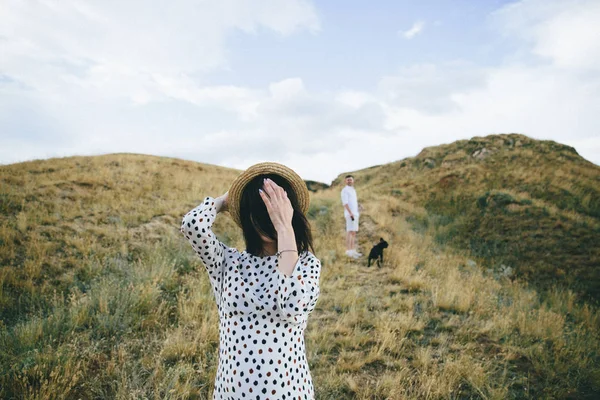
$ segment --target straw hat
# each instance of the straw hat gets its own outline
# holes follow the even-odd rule
[[[231,217],[238,226],[242,227],[240,215],[240,203],[243,190],[247,183],[257,176],[264,174],[276,174],[286,179],[290,184],[296,194],[301,212],[306,215],[308,211],[310,199],[308,189],[305,182],[296,172],[282,164],[271,162],[261,162],[250,167],[238,176],[233,182],[228,192],[228,209]]]

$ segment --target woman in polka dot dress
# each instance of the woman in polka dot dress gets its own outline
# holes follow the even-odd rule
[[[217,304],[220,321],[219,363],[214,386],[213,399],[254,399],[258,400],[299,399],[314,399],[314,389],[305,351],[304,333],[309,315],[315,307],[319,294],[320,260],[307,248],[313,248],[309,222],[299,209],[296,194],[285,178],[275,174],[262,174],[247,182],[239,201],[239,213],[247,249],[241,253],[219,241],[211,229],[217,213],[228,210],[228,192],[218,198],[206,197],[203,202],[184,216],[181,227],[182,232],[206,267]]]

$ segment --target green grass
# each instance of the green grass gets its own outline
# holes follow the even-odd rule
[[[411,213],[406,217],[416,232],[429,232],[440,246],[449,245],[456,249],[469,251],[474,257],[484,258],[488,267],[494,268],[503,264],[512,266],[518,276],[544,291],[556,285],[573,290],[584,300],[596,303],[600,300],[600,246],[595,245],[600,242],[600,168],[579,157],[573,148],[549,141],[536,141],[521,135],[495,135],[424,149],[418,156],[373,172],[357,172],[358,180],[365,181],[370,176],[374,177],[367,186],[372,197],[385,195],[388,184],[402,189],[401,201],[425,209],[420,213]],[[483,161],[470,156],[483,147],[491,152]],[[423,168],[424,160],[433,160],[435,167]],[[444,165],[444,160],[452,160],[450,167]]]
[[[593,212],[565,209],[512,187],[506,170],[495,175],[486,169],[487,161],[453,165],[452,170],[439,171],[452,146],[426,150],[422,156],[436,160],[436,168],[414,169],[411,159],[354,172],[359,200],[364,207],[358,239],[364,254],[383,236],[390,243],[382,269],[368,269],[360,262],[346,259],[343,215],[339,199],[343,175],[332,187],[312,194],[308,216],[315,238],[316,254],[322,262],[321,296],[306,331],[307,353],[318,399],[501,399],[542,398],[593,399],[600,393],[600,317],[595,306],[585,301],[573,277],[592,281],[593,249],[583,250],[599,232]],[[168,158],[121,154],[95,157],[77,157],[30,162],[0,167],[0,306],[0,398],[62,399],[93,398],[210,398],[218,360],[218,315],[207,275],[198,259],[178,230],[181,217],[207,195],[219,196],[240,171]],[[534,153],[541,144],[516,135],[507,137],[522,142],[521,153],[511,149],[509,156],[544,157],[563,151],[575,160],[564,169],[573,169],[581,179],[564,189],[579,196],[597,172],[559,145]],[[239,250],[243,244],[242,234],[226,213],[218,216],[213,228],[220,239]],[[539,291],[544,276],[553,277],[563,266],[545,262],[542,252],[549,252],[570,268],[564,276],[552,278],[546,291]],[[540,169],[512,171],[518,181],[532,185],[546,165],[537,161]],[[516,280],[486,270],[504,261],[517,270]],[[498,138],[477,138],[472,150]],[[593,211],[595,203],[582,197],[581,206]],[[490,182],[502,183],[504,189],[491,187]]]

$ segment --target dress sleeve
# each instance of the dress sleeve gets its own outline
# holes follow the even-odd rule
[[[277,306],[281,312],[282,318],[287,322],[294,324],[299,324],[306,320],[315,307],[320,293],[319,278],[320,280],[321,262],[311,253],[307,251],[305,256],[299,258],[294,268],[292,275],[288,277],[278,269],[278,282],[276,296]]]
[[[227,246],[217,239],[211,228],[217,214],[215,199],[209,196],[207,196],[202,203],[187,213],[183,218],[180,230],[190,243],[192,247],[204,264],[209,276],[217,304],[220,305],[221,291]]]

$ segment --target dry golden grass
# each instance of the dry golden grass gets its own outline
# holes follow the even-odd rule
[[[218,362],[218,317],[210,285],[202,265],[178,232],[180,218],[206,196],[220,196],[239,171],[168,158],[121,154],[108,156],[55,159],[1,167],[2,197],[0,236],[0,302],[3,322],[0,326],[0,398],[132,398],[209,399]],[[522,282],[495,276],[469,261],[483,262],[466,252],[439,246],[431,228],[416,231],[409,217],[427,217],[427,211],[410,197],[419,195],[403,186],[383,165],[369,181],[356,174],[359,199],[366,209],[361,215],[359,246],[365,255],[382,236],[390,243],[382,269],[346,257],[344,224],[338,186],[311,195],[310,219],[316,241],[316,254],[323,263],[320,298],[306,331],[307,352],[318,399],[424,399],[591,398],[600,392],[599,341],[600,318],[596,308],[582,302],[574,292],[557,288],[543,297]],[[219,238],[232,247],[243,248],[241,233],[227,215],[219,215],[213,227]]]

